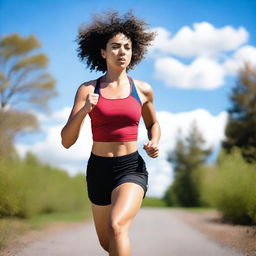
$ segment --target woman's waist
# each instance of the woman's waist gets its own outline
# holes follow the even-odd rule
[[[138,150],[137,141],[117,142],[103,142],[93,141],[92,149],[92,153],[99,156],[111,157],[127,155],[132,153]]]

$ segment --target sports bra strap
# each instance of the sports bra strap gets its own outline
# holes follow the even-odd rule
[[[135,84],[132,78],[130,77],[128,77],[130,81],[130,82],[132,85],[132,91],[131,96],[132,96],[142,105],[141,101],[137,92],[137,90],[135,86]]]
[[[99,77],[96,81],[96,85],[94,91],[95,92],[93,93],[100,94],[99,88],[100,86],[100,78],[102,77]]]

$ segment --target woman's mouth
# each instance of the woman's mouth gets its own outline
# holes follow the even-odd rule
[[[124,58],[119,58],[118,61],[122,62],[126,62],[126,59]]]

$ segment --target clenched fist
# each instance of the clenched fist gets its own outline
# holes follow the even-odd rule
[[[94,108],[98,101],[99,97],[99,95],[94,93],[89,93],[87,96],[87,98],[85,102],[84,108],[89,112],[92,112],[90,111]]]
[[[150,141],[146,143],[145,142],[143,148],[150,157],[155,158],[159,156],[159,149],[157,143],[153,142],[154,141]]]

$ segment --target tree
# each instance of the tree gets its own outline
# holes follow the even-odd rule
[[[195,122],[193,122],[188,137],[183,140],[179,131],[179,136],[176,143],[175,149],[168,154],[167,160],[173,164],[174,168],[174,181],[168,189],[164,197],[165,201],[170,205],[189,206],[195,206],[199,205],[199,198],[197,189],[196,184],[193,183],[191,176],[193,171],[196,169],[206,161],[208,156],[212,152],[212,148],[203,149],[205,141],[198,129]]]
[[[55,88],[55,82],[51,75],[45,71],[49,59],[42,53],[32,53],[41,46],[39,42],[35,36],[22,37],[17,34],[11,34],[0,39],[0,155],[7,154],[13,149],[13,141],[16,135],[23,131],[30,130],[38,126],[36,116],[32,113],[31,109],[43,110],[47,110],[47,104],[50,98],[56,95]]]
[[[249,63],[246,63],[242,69],[240,70],[238,79],[236,85],[232,90],[230,98],[232,105],[228,110],[229,116],[227,125],[225,131],[226,139],[222,142],[222,146],[227,153],[231,152],[232,148],[237,147],[241,148],[242,155],[247,162],[251,163],[256,161],[256,69],[252,68]]]

